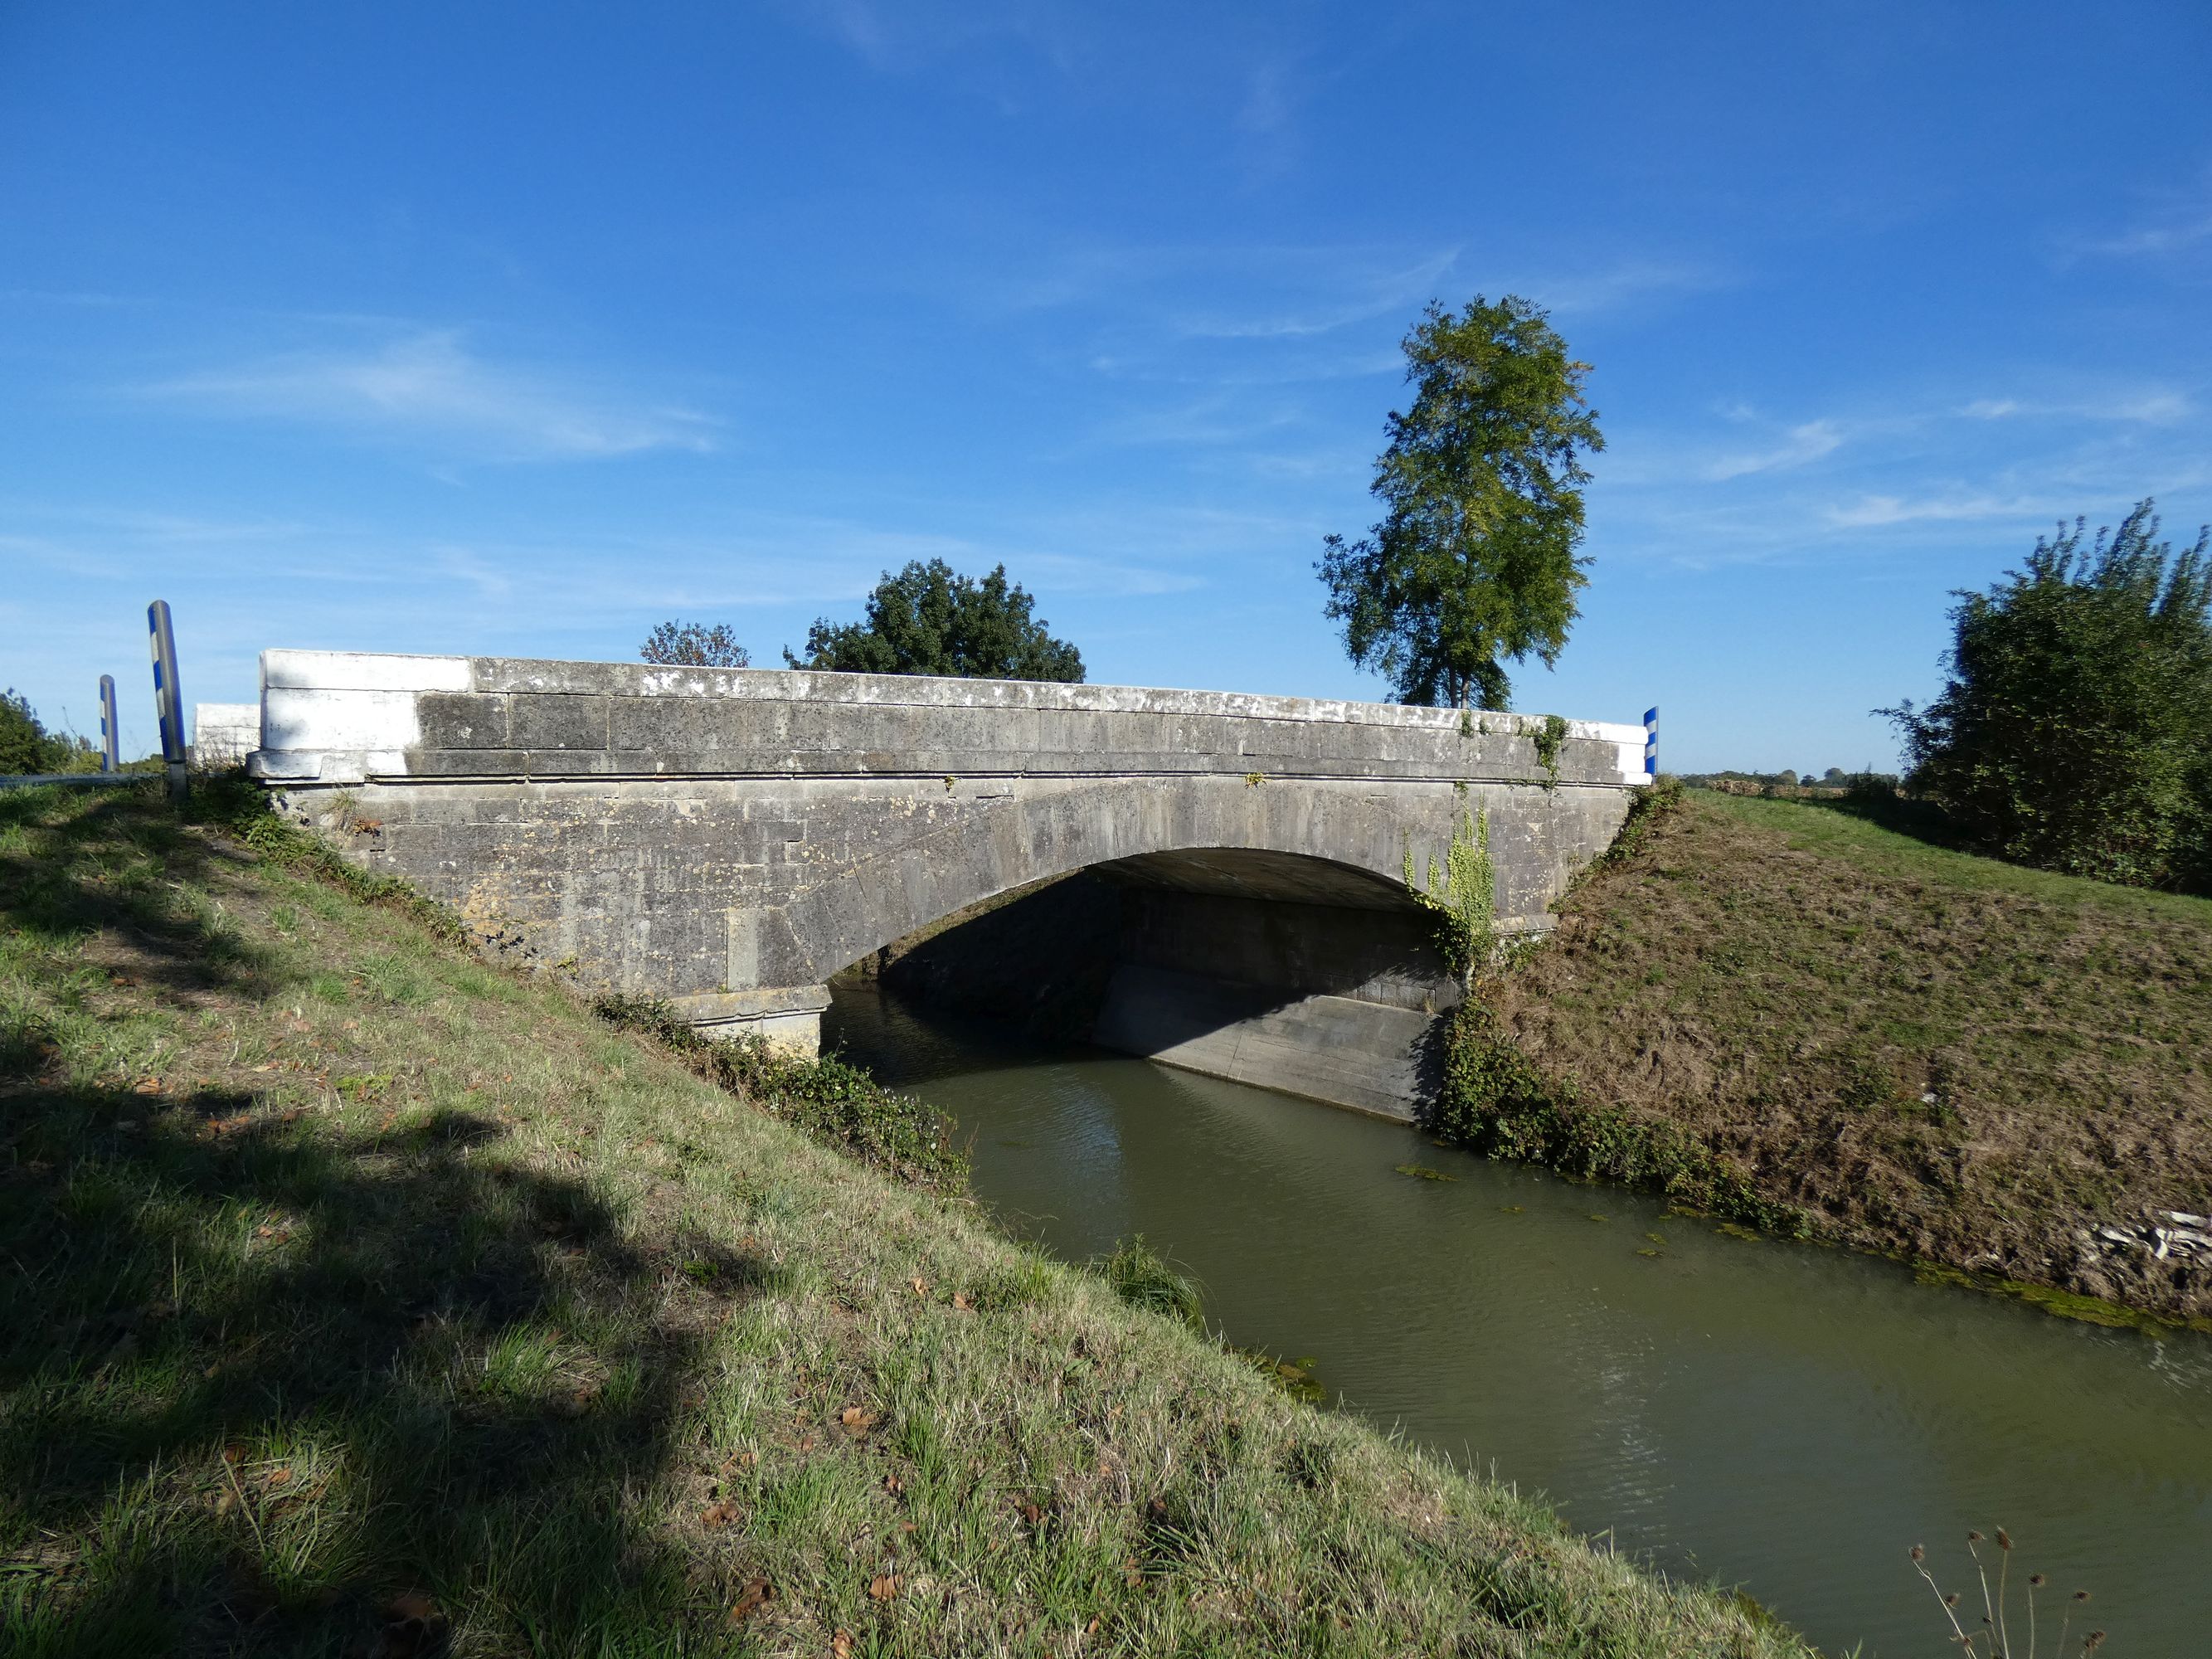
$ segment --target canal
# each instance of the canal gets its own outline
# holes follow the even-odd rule
[[[1042,1047],[993,1026],[942,1017],[860,988],[842,992],[825,1021],[826,1042],[956,1116],[973,1146],[975,1192],[1011,1229],[1079,1261],[1139,1232],[1203,1283],[1208,1318],[1234,1342],[1305,1361],[1343,1407],[1556,1505],[1569,1523],[1666,1572],[1739,1587],[1832,1651],[1883,1659],[1945,1650],[1941,1609],[1907,1559],[1916,1541],[1979,1613],[1964,1534],[2009,1528],[2016,1571],[2050,1574],[2049,1598],[2088,1589],[2087,1622],[2111,1632],[2106,1653],[2166,1656],[2212,1651],[2212,1337],[2103,1329],[1960,1289],[1920,1284],[1900,1266],[1831,1249],[1735,1237],[1651,1200],[1443,1150],[1410,1129],[1291,1097],[1090,1049]]]

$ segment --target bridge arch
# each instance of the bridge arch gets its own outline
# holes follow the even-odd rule
[[[1084,870],[1107,870],[1131,880],[1220,894],[1377,911],[1415,909],[1402,881],[1407,854],[1424,859],[1450,836],[1450,788],[1423,791],[1436,799],[1419,803],[1310,782],[1179,778],[1127,780],[1048,790],[1031,788],[980,797],[975,815],[959,814],[805,887],[777,909],[759,911],[744,924],[763,930],[732,956],[754,958],[758,985],[821,984],[834,972],[935,922],[1016,890]]]

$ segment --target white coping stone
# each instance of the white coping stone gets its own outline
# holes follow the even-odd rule
[[[1253,719],[1457,727],[1463,713],[1478,720],[1510,720],[1516,733],[1540,726],[1543,716],[1335,699],[1167,688],[781,670],[682,667],[629,663],[273,649],[262,653],[264,687],[365,690],[604,692],[611,690],[595,671],[615,668],[631,678],[616,695],[775,701],[812,701],[923,707],[1060,708],[1084,711],[1223,714]],[[1634,745],[1639,779],[1644,729],[1638,724],[1570,720],[1571,737],[1614,742],[1625,750]]]
[[[259,747],[262,710],[259,703],[225,703],[201,702],[193,706],[193,747],[206,757],[239,758]]]
[[[468,691],[473,689],[471,658],[277,648],[261,653],[261,679],[265,695],[270,689],[407,692],[434,691]]]

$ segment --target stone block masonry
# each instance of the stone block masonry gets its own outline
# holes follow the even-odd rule
[[[364,864],[396,872],[456,906],[487,939],[611,988],[668,999],[702,1027],[811,1041],[830,974],[949,914],[1042,878],[1087,867],[1173,891],[1381,915],[1409,911],[1404,861],[1441,858],[1468,814],[1487,813],[1502,933],[1543,928],[1550,900],[1611,839],[1642,776],[1642,726],[1571,721],[1546,766],[1542,719],[1343,702],[1121,687],[473,658],[264,652],[261,743],[252,769]],[[1357,1019],[1287,1020],[1277,1013],[1265,1048],[1299,1030],[1353,1030]]]

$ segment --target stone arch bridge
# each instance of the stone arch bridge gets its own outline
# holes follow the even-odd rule
[[[1545,764],[1542,719],[1320,700],[1106,686],[275,649],[264,653],[260,740],[249,768],[363,865],[397,874],[457,908],[480,935],[608,987],[665,999],[701,1028],[815,1044],[831,976],[960,913],[1040,883],[1085,871],[1127,895],[1118,962],[1093,1034],[1100,1042],[1396,1116],[1409,1113],[1420,1090],[1415,1051],[1431,1017],[1457,998],[1402,872],[1442,857],[1469,813],[1486,813],[1501,933],[1542,929],[1550,901],[1616,831],[1643,773],[1641,727],[1571,721]]]

